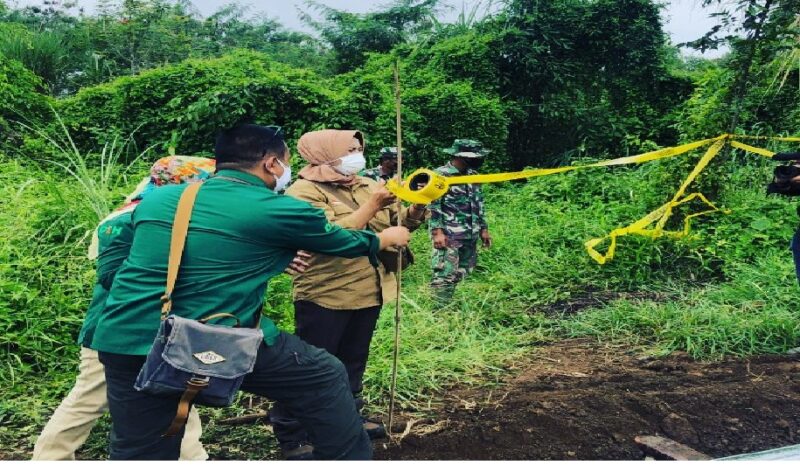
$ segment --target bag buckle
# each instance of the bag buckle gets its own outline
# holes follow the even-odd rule
[[[179,401],[176,414],[171,424],[167,430],[162,436],[165,437],[171,437],[178,433],[185,425],[192,406],[192,402],[196,395],[208,386],[210,379],[208,376],[203,377],[197,376],[192,376],[186,383],[187,387]]]
[[[194,376],[187,381],[187,385],[197,388],[201,389],[207,387],[211,378],[207,376],[203,377],[196,377]]]

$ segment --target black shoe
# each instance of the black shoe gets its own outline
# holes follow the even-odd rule
[[[305,461],[310,460],[314,460],[313,451],[313,446],[309,444],[293,442],[280,445],[283,460],[291,461],[298,460]]]
[[[368,435],[371,440],[382,439],[387,437],[386,429],[382,422],[378,420],[374,420],[362,417],[362,421],[364,429]]]

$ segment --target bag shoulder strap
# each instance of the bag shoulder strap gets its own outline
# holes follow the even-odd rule
[[[357,205],[353,199],[347,197],[341,192],[336,188],[326,183],[311,181],[317,188],[317,189],[334,197],[338,200],[347,205],[355,210],[359,209],[359,205]]]
[[[176,209],[171,234],[168,267],[165,293],[161,298],[162,305],[161,314],[161,319],[164,320],[172,309],[172,294],[176,282],[187,235],[189,223],[196,198],[202,183],[191,183],[184,191],[181,196]]]

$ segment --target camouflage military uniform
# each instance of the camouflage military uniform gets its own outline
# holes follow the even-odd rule
[[[392,178],[395,174],[383,174],[381,166],[385,160],[397,160],[398,153],[396,147],[383,147],[380,151],[380,164],[373,168],[362,171],[359,175],[365,177],[372,179],[378,182],[382,181],[387,181]],[[396,163],[394,167],[396,170]]]
[[[379,182],[382,180],[388,181],[392,176],[382,174],[380,165],[377,167],[365,170],[360,173],[360,176],[366,177],[374,180]]]
[[[488,229],[485,217],[484,197],[480,185],[476,184],[453,185],[444,196],[430,204],[431,218],[429,223],[430,231],[441,227],[447,238],[447,246],[442,249],[433,248],[432,265],[433,271],[431,285],[436,297],[441,300],[449,300],[453,293],[456,285],[475,269],[477,261],[477,246],[481,230]],[[436,169],[436,173],[446,176],[461,175],[457,168],[450,163]],[[475,170],[470,169],[464,174],[477,174]]]

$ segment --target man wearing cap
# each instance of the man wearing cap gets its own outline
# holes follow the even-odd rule
[[[374,180],[379,182],[382,180],[387,181],[396,175],[397,167],[397,147],[383,147],[380,151],[380,159],[379,164],[377,167],[362,171],[360,175]]]
[[[485,216],[484,198],[479,184],[462,184],[451,186],[446,194],[430,204],[431,218],[429,222],[433,246],[432,266],[433,270],[431,285],[434,296],[441,304],[447,303],[452,297],[457,283],[471,273],[477,263],[477,241],[481,240],[485,248],[490,247],[492,242]],[[479,141],[466,139],[456,139],[451,147],[443,150],[452,156],[451,160],[445,165],[436,169],[436,173],[445,176],[469,175],[476,174],[488,152]]]

